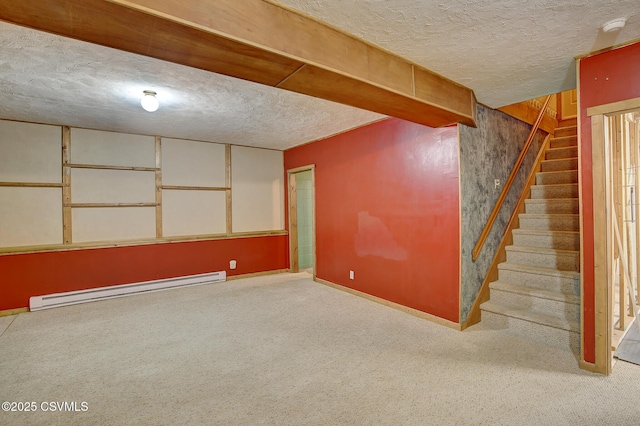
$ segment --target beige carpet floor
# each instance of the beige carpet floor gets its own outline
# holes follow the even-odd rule
[[[640,367],[618,361],[611,376],[605,377],[580,371],[572,354],[478,326],[459,332],[311,281],[307,273],[269,276],[160,292],[0,318],[0,402],[36,402],[37,412],[0,412],[0,425],[181,425],[192,424],[233,425],[561,425],[636,425],[640,423]],[[50,409],[52,402],[76,402],[79,412],[42,411],[42,404]]]

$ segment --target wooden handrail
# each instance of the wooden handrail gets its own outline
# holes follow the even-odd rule
[[[494,207],[484,227],[472,252],[472,258],[474,262],[477,259],[493,226],[498,214],[515,179],[518,171],[523,162],[528,150],[534,139],[538,129],[546,112],[547,107],[551,98],[550,94],[546,99],[542,108],[532,128],[527,140],[518,157]]]
[[[512,231],[519,227],[519,214],[525,213],[525,201],[529,196],[528,192],[523,190],[506,226],[490,267],[487,272],[474,303],[472,306],[466,321],[462,325],[463,330],[472,325],[479,323],[481,319],[481,314],[480,305],[490,299],[489,294],[489,287],[490,283],[498,280],[498,265],[506,260],[506,254],[505,247],[513,243],[513,238]],[[545,152],[549,145],[550,141],[550,135],[547,135],[539,151],[523,188],[529,188],[535,184],[536,173],[540,171]]]

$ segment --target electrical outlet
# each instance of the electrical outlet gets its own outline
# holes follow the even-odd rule
[[[231,270],[235,270],[237,266],[237,264],[236,260],[231,260],[229,266]]]
[[[499,189],[500,187],[500,179],[494,179],[494,189]]]
[[[351,270],[349,273],[349,278],[352,280],[354,280],[354,271]]]

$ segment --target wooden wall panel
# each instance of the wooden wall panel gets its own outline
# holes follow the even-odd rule
[[[34,188],[0,187],[0,247],[7,247],[52,244],[62,244],[62,188]]]
[[[106,165],[113,166],[147,167],[155,168],[155,138],[151,136],[145,136],[111,132],[71,128],[71,163],[76,164]]]
[[[73,169],[71,173],[72,203],[134,203],[155,202],[155,172],[111,170]]]
[[[174,139],[162,138],[162,177],[163,185],[225,187],[225,145],[213,143]]]
[[[231,146],[232,168],[232,212],[233,232],[245,232],[275,230],[284,229],[284,183],[283,152],[277,151],[236,146]]]
[[[61,127],[29,123],[0,120],[0,182],[27,182],[50,183],[61,183]]]
[[[126,240],[139,239],[154,239],[156,234],[155,221],[155,207],[120,207],[118,208],[74,208],[72,212],[73,232],[73,241],[77,243],[81,242]]]
[[[226,191],[195,191],[163,190],[162,198],[163,202],[162,220],[163,228],[163,236],[167,237],[176,236],[226,234]]]

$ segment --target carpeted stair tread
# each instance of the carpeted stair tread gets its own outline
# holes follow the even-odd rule
[[[530,198],[541,199],[570,198],[578,198],[578,183],[559,183],[561,184],[556,184],[534,185],[531,187]]]
[[[575,157],[556,159],[546,159],[541,162],[541,172],[552,171],[559,171],[563,170],[576,169],[578,166],[578,156],[573,156]]]
[[[560,120],[558,123],[558,127],[573,126],[577,126],[577,118],[565,118],[567,119]]]
[[[579,271],[579,251],[575,250],[565,250],[535,247],[509,245],[505,248],[506,252],[506,258],[509,262],[549,268],[555,268],[559,270]]]
[[[579,214],[579,198],[561,198],[545,199],[541,198],[537,199],[530,198],[525,200],[525,210],[526,214]]]
[[[579,250],[579,231],[521,229],[515,229],[512,231],[513,239],[513,245],[522,246],[548,248],[564,250]]]
[[[550,139],[550,149],[565,147],[570,147],[577,146],[577,135],[567,135],[565,136],[561,136]]]
[[[558,171],[552,171],[540,172],[536,173],[536,185],[568,184],[577,183],[578,181],[578,170],[560,170]]]
[[[578,295],[580,294],[580,275],[577,271],[552,269],[535,265],[525,265],[518,263],[513,263],[505,262],[498,265],[498,280],[503,282],[516,283],[521,285]]]
[[[559,231],[575,231],[579,230],[579,215],[571,213],[572,214],[527,213],[523,213],[518,215],[520,229],[542,230]]]
[[[570,254],[579,254],[579,251],[575,250],[564,250],[545,248],[510,245],[506,247],[506,251],[514,251],[536,253],[542,253],[565,254],[563,253]]]
[[[539,288],[519,285],[502,282],[498,280],[490,284],[490,288],[513,293],[560,302],[578,305],[580,304],[580,299],[579,295],[554,291],[551,291]]]
[[[513,308],[496,304],[490,301],[482,303],[481,307],[482,311],[486,311],[501,315],[553,328],[570,332],[579,332],[580,328],[579,323],[572,321],[531,310]]]
[[[558,234],[575,235],[579,235],[579,231],[570,231],[560,230],[556,231],[552,230],[544,230],[526,229],[522,229],[518,228],[513,230],[514,233],[522,234],[541,235],[541,234],[548,235]]]
[[[564,217],[568,216],[577,217],[580,215],[578,214],[560,214],[546,213],[542,214],[530,213],[521,213],[520,216],[527,216],[532,217],[541,216],[539,217],[546,216],[551,216]]]
[[[540,275],[544,275],[553,277],[568,278],[579,278],[580,275],[579,272],[573,271],[565,271],[528,265],[524,265],[506,262],[498,264],[498,270],[505,270],[520,271]]]
[[[569,125],[567,126],[559,127],[555,129],[555,133],[554,134],[555,138],[559,138],[567,136],[576,136],[577,134],[577,126],[575,125]]]
[[[547,149],[545,155],[545,159],[549,160],[550,159],[564,159],[568,158],[577,157],[578,153],[578,149],[576,145],[571,147],[551,148]]]

